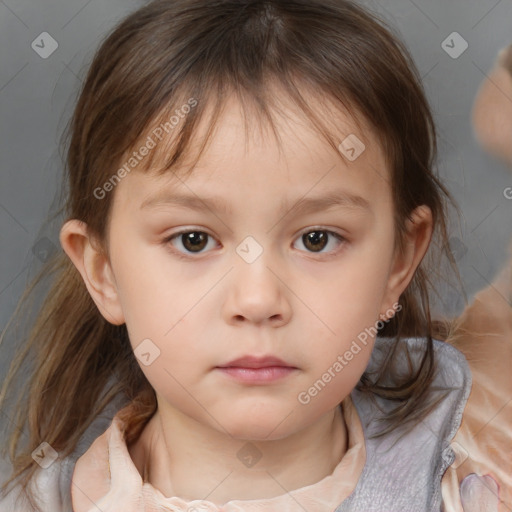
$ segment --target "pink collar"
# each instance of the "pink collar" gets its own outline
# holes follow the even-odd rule
[[[206,500],[187,501],[177,497],[167,497],[149,483],[143,481],[130,456],[124,437],[124,424],[119,417],[119,412],[115,415],[109,428],[93,442],[89,449],[79,458],[75,466],[71,485],[73,510],[77,512],[96,512],[98,508],[104,512],[160,512],[164,510],[184,512],[200,512],[204,511],[219,512],[258,512],[279,510],[281,512],[323,512],[335,509],[353,490],[358,481],[364,466],[366,455],[362,425],[349,395],[341,404],[348,433],[348,450],[332,473],[314,484],[269,499],[247,500],[232,500],[220,506]]]

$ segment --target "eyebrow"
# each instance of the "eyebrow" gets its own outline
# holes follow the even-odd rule
[[[361,196],[342,191],[335,192],[329,192],[321,196],[315,197],[307,197],[299,198],[294,202],[295,206],[290,207],[289,202],[284,199],[281,202],[280,209],[281,214],[292,211],[296,215],[338,207],[363,210],[374,213],[368,200]],[[140,210],[144,210],[154,208],[165,205],[183,207],[200,211],[204,211],[208,210],[221,213],[228,214],[232,213],[226,202],[223,198],[214,196],[201,198],[195,195],[181,194],[170,194],[164,191],[155,196],[147,199],[140,205]]]

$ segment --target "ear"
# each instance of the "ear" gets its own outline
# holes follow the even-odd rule
[[[62,227],[60,233],[60,242],[63,249],[80,273],[89,292],[100,312],[107,321],[115,325],[122,325],[125,321],[118,295],[115,279],[108,258],[100,248],[96,240],[89,235],[87,225],[81,221],[73,219],[66,222]]]
[[[424,256],[429,246],[432,235],[433,228],[432,215],[430,208],[425,205],[421,205],[414,210],[406,222],[406,233],[404,243],[404,247],[401,253],[397,247],[394,256],[382,305],[381,318],[387,317],[384,312],[394,310],[393,305],[398,303],[399,298],[412,279],[417,268]]]

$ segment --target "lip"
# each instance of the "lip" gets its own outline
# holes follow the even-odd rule
[[[236,359],[224,365],[218,366],[218,368],[226,368],[235,367],[239,368],[260,369],[264,368],[273,367],[296,368],[291,365],[287,363],[279,358],[274,356],[257,356],[247,355]]]
[[[263,356],[261,357],[248,355],[236,359],[224,365],[215,368],[228,377],[244,384],[264,384],[273,382],[284,378],[296,372],[297,368],[274,356]]]

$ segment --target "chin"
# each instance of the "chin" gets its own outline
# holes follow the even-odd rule
[[[237,417],[230,418],[229,423],[223,425],[232,437],[241,441],[271,441],[286,438],[298,430],[297,420],[296,415],[283,408],[280,412],[274,413],[256,414],[250,411]]]
[[[235,439],[242,441],[251,442],[275,441],[286,437],[290,434],[281,430],[276,433],[275,428],[277,422],[272,425],[261,425],[247,424],[234,426],[228,429],[229,434]]]

